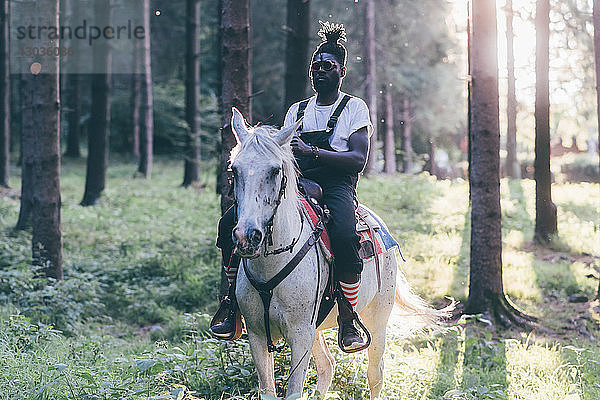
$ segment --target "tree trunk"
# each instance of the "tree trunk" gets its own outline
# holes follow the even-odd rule
[[[467,149],[468,167],[467,174],[469,185],[469,201],[471,201],[471,189],[472,185],[471,174],[472,162],[471,158],[472,138],[472,43],[473,39],[472,22],[472,4],[473,0],[467,0],[467,58],[468,65],[467,86]]]
[[[111,82],[110,76],[111,60],[111,53],[107,41],[99,41],[95,46],[93,57],[94,63],[97,67],[101,66],[105,73],[95,73],[91,75],[92,95],[91,113],[88,128],[88,152],[85,191],[80,205],[85,206],[95,205],[105,187],[109,148],[110,110],[110,103],[109,98]],[[94,11],[101,21],[108,21],[112,0],[95,0]]]
[[[80,126],[81,107],[80,84],[80,76],[77,72],[72,72],[67,79],[67,83],[68,87],[67,92],[68,125],[67,138],[67,146],[64,156],[74,158],[81,158],[80,145],[80,137],[81,133]]]
[[[10,81],[9,58],[9,0],[0,0],[0,187],[9,187],[9,172],[10,150],[10,118],[11,114],[10,101]]]
[[[396,173],[396,153],[395,144],[394,121],[393,104],[391,88],[384,88],[385,96],[385,127],[386,129],[384,139],[384,172],[387,174],[392,174]]]
[[[550,154],[549,89],[549,18],[550,4],[549,0],[538,0],[536,8],[536,90],[535,113],[535,150],[534,173],[536,184],[536,218],[534,239],[540,243],[547,243],[551,241],[553,235],[557,233],[557,210],[552,201],[551,192]]]
[[[469,314],[490,313],[492,318],[506,325],[510,325],[511,321],[521,325],[527,324],[530,317],[525,316],[510,305],[504,295],[502,276],[502,242],[500,196],[500,156],[499,109],[496,16],[496,0],[474,0],[472,7],[472,37],[470,67],[472,78],[471,108],[472,106],[471,123],[472,134],[471,143],[471,228],[469,296],[464,311]]]
[[[58,58],[50,58],[44,61],[48,72],[36,75],[32,74],[26,77],[27,90],[31,92],[32,104],[32,125],[35,135],[32,166],[33,184],[32,203],[33,207],[32,222],[33,227],[32,236],[32,257],[33,265],[41,268],[46,276],[56,279],[63,279],[62,260],[62,252],[60,182],[60,108],[59,85],[59,63]],[[36,14],[43,20],[51,22],[51,26],[58,26],[59,8],[59,0],[40,0],[35,3],[37,7]],[[53,46],[59,45],[54,41]]]
[[[236,145],[231,126],[232,106],[238,108],[248,121],[251,122],[251,103],[250,44],[249,0],[220,0],[220,28],[219,37],[220,41],[221,63],[219,67],[221,86],[220,106],[223,119],[221,133],[221,145],[220,171],[218,179],[221,198],[221,213],[226,212],[233,203],[233,197],[229,172],[229,160],[231,149]],[[226,295],[228,288],[228,281],[223,268],[221,274],[220,295]]]
[[[143,0],[143,24],[145,32],[142,49],[142,75],[143,79],[142,86],[141,113],[140,146],[140,159],[138,168],[138,172],[142,174],[148,180],[151,176],[151,172],[153,160],[153,92],[152,86],[151,53],[150,0]]]
[[[186,0],[187,7],[186,46],[186,119],[188,126],[188,132],[186,152],[184,166],[184,177],[182,186],[187,187],[193,184],[198,184],[199,180],[200,146],[200,120],[199,107],[200,85],[200,0]]]
[[[508,82],[507,109],[507,124],[506,147],[507,154],[505,162],[505,172],[508,177],[520,179],[520,167],[517,160],[516,135],[516,117],[517,119],[514,64],[514,52],[513,41],[514,37],[513,28],[513,15],[512,0],[507,0],[505,9],[507,30],[506,29],[507,47],[507,60]]]
[[[72,58],[70,64],[75,66],[71,71],[68,71],[68,75],[63,74],[61,79],[66,79],[66,99],[62,99],[66,107],[67,119],[67,145],[64,157],[81,158],[80,145],[81,130],[80,128],[81,106],[81,76],[79,73],[79,59],[78,40],[71,40],[67,45],[73,49],[73,55],[69,56]],[[61,21],[61,25],[67,25],[72,23],[79,14],[79,1],[66,1],[63,3],[66,13],[66,24]]]
[[[310,0],[287,0],[286,53],[285,92],[285,111],[292,104],[305,98],[306,81],[305,77],[308,70],[308,59],[310,19]]]
[[[377,162],[377,88],[376,83],[375,34],[375,0],[366,0],[365,21],[366,38],[365,45],[365,60],[366,74],[365,78],[366,90],[366,98],[370,113],[370,117],[373,127],[373,131],[370,140],[370,145],[368,158],[364,173],[367,175],[375,171]]]
[[[33,75],[26,74],[22,74],[19,84],[20,88],[21,124],[21,185],[20,208],[19,216],[14,230],[24,230],[31,226],[32,201],[33,185],[33,153],[35,145],[35,129],[33,125],[33,95],[30,80]]]
[[[593,13],[594,35],[594,45],[595,61],[596,81],[597,103],[597,110],[598,132],[598,151],[600,156],[600,0],[594,0],[593,5]],[[600,158],[599,159],[599,167],[600,165]],[[600,294],[600,288],[599,290],[599,296]]]
[[[410,112],[410,101],[406,96],[403,101],[403,127],[402,131],[403,139],[402,143],[403,157],[403,172],[408,173],[412,170],[413,164],[412,136],[411,129],[412,126]]]
[[[139,161],[140,155],[140,119],[141,97],[141,84],[140,49],[139,40],[135,40],[133,60],[134,66],[134,72],[131,77],[131,91],[132,127],[132,131],[131,154],[134,160]]]
[[[221,0],[221,54],[222,90],[221,102],[223,119],[223,125],[221,137],[221,171],[222,177],[228,177],[228,162],[231,150],[235,145],[235,139],[231,130],[232,107],[237,107],[247,120],[251,120],[251,110],[250,93],[251,89],[250,72],[249,17],[249,0]],[[222,178],[220,190],[221,196],[221,209],[223,214],[230,207],[233,202],[229,181],[227,178]]]

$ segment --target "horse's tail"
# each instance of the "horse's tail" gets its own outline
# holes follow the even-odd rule
[[[421,322],[420,326],[417,330],[430,329],[438,330],[443,329],[443,322],[451,317],[452,312],[456,306],[456,301],[452,300],[450,304],[443,308],[437,309],[430,305],[425,300],[415,293],[400,269],[398,275],[396,282],[395,295],[395,304],[410,317],[415,317]]]

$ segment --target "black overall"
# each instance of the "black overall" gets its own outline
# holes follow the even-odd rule
[[[330,219],[326,226],[332,245],[332,250],[335,260],[335,271],[336,279],[349,283],[357,282],[358,276],[362,271],[363,264],[358,252],[360,239],[356,232],[356,220],[355,211],[357,203],[356,196],[356,188],[359,175],[330,165],[320,165],[319,160],[315,160],[310,156],[295,156],[303,176],[320,184],[323,190],[323,201],[330,211]],[[335,151],[331,146],[329,141],[337,123],[338,119],[351,97],[346,94],[328,121],[326,130],[300,132],[300,137],[306,144],[316,146],[324,150]],[[304,100],[299,104],[296,121],[302,117],[309,100]]]
[[[323,191],[323,201],[330,211],[330,219],[326,227],[331,241],[332,249],[335,260],[335,270],[336,280],[354,284],[358,279],[358,274],[362,273],[363,263],[358,253],[360,238],[356,232],[356,188],[358,180],[358,174],[349,172],[330,166],[322,166],[310,156],[295,156],[302,175],[321,184]],[[329,144],[329,139],[333,132],[340,114],[351,97],[346,94],[328,121],[328,126],[326,130],[306,132],[300,132],[300,137],[306,144],[316,146],[324,150],[335,151]],[[223,252],[223,265],[228,265],[234,245],[232,239],[232,231],[236,223],[234,210],[232,206],[222,217],[219,223],[217,245]],[[308,100],[305,100],[299,104],[297,119],[303,116]]]

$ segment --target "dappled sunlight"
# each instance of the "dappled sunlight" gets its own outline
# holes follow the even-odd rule
[[[572,391],[572,381],[568,376],[568,368],[561,368],[562,362],[558,345],[544,345],[533,343],[522,343],[516,340],[506,340],[507,377],[509,388],[509,394],[508,399],[532,398],[530,393],[535,393],[537,399],[564,399],[566,394]],[[580,397],[567,397],[574,400]]]
[[[509,230],[505,235],[503,239],[503,246],[505,250],[508,247],[515,249],[520,248],[523,244],[525,240],[525,237],[522,231],[516,230]]]
[[[541,301],[543,296],[537,281],[538,278],[532,266],[534,258],[532,254],[518,251],[505,249],[503,252],[503,279],[505,292],[512,297]]]
[[[415,344],[398,342],[394,340],[389,342],[386,352],[385,360],[386,364],[386,382],[384,386],[383,395],[383,399],[402,399],[425,398],[430,391],[435,379],[437,367],[439,362],[440,350],[435,348],[430,342],[425,343]]]
[[[405,272],[409,281],[418,288],[427,288],[427,297],[434,297],[438,298],[450,294],[455,295],[452,291],[452,283],[455,276],[455,267],[457,263],[461,248],[462,240],[459,232],[453,231],[446,233],[442,233],[435,235],[418,235],[411,240],[411,250],[410,254],[404,254],[407,261],[406,263],[400,262],[400,265]]]

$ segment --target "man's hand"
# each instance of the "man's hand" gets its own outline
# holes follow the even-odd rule
[[[303,142],[297,134],[295,134],[291,141],[290,145],[294,154],[296,155],[300,155],[305,156],[311,154],[312,150],[310,146]]]

